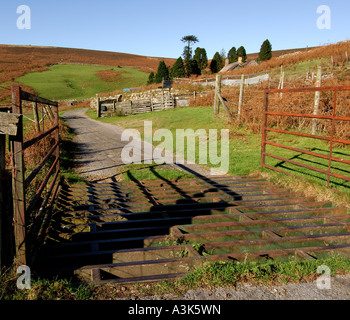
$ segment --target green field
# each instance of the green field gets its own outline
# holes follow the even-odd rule
[[[39,95],[51,100],[56,100],[75,99],[79,100],[92,97],[98,93],[111,92],[115,90],[122,90],[123,88],[136,87],[143,85],[147,82],[148,74],[137,69],[133,68],[113,68],[109,66],[77,65],[54,65],[47,71],[36,73],[31,73],[17,79],[17,81],[31,87],[37,91]],[[102,81],[96,74],[99,70],[111,70],[120,71],[120,79],[114,82]]]

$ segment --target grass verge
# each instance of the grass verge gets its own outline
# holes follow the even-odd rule
[[[123,166],[123,170],[118,173],[122,175],[122,181],[139,181],[160,180],[158,179],[165,180],[177,180],[185,178],[191,178],[195,177],[191,174],[177,170],[168,168],[164,168],[163,165],[159,165],[155,163],[151,164],[132,164]]]
[[[135,285],[136,289],[143,294],[147,296],[152,295],[174,294],[179,296],[190,290],[201,289],[205,288],[210,289],[218,287],[235,287],[239,284],[247,283],[255,285],[259,284],[264,285],[281,285],[293,283],[312,282],[316,280],[320,275],[317,271],[318,267],[324,265],[330,268],[332,276],[348,274],[350,271],[350,263],[349,259],[334,255],[328,258],[315,260],[306,260],[300,261],[292,260],[279,262],[271,260],[264,263],[251,262],[247,263],[241,262],[210,262],[205,266],[197,269],[183,278],[175,281],[163,281],[152,285]]]
[[[18,275],[13,270],[0,274],[0,300],[105,300],[123,298],[131,298],[170,294],[172,299],[179,297],[189,290],[204,289],[211,289],[219,287],[235,288],[239,284],[264,285],[268,286],[295,283],[313,282],[321,275],[316,271],[322,265],[327,266],[331,271],[331,276],[350,274],[350,259],[334,255],[327,258],[315,260],[300,260],[279,261],[269,260],[264,263],[248,262],[209,262],[205,266],[197,268],[182,279],[171,281],[163,281],[149,284],[119,285],[108,285],[96,286],[85,284],[74,284],[68,280],[60,280],[50,281],[43,279],[32,280],[30,289],[18,290],[16,284]]]
[[[60,142],[61,140],[60,149],[60,163],[61,173],[65,180],[70,184],[76,184],[83,183],[86,181],[76,173],[74,169],[75,164],[74,163],[74,155],[72,154],[73,150],[76,150],[76,145],[74,141],[74,137],[75,135],[73,131],[63,119],[60,119]]]

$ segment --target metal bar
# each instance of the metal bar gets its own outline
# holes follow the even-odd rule
[[[318,115],[308,114],[302,114],[290,113],[272,112],[266,112],[267,115],[280,116],[300,117],[303,118],[315,118],[320,119],[333,120],[346,121],[350,121],[350,117],[343,117],[337,116],[339,117],[327,116]]]
[[[275,243],[298,242],[309,242],[317,240],[321,241],[338,239],[343,237],[346,238],[350,238],[350,232],[346,232],[342,233],[334,233],[328,234],[312,235],[298,236],[286,237],[275,239],[274,238],[270,239],[245,240],[241,240],[222,242],[216,242],[206,243],[203,245],[207,248],[224,247],[249,246],[258,245],[262,244]],[[303,249],[302,247],[297,249]]]
[[[5,215],[7,212],[7,198],[5,193],[6,187],[5,188],[6,174],[6,163],[5,159],[6,143],[6,136],[1,134],[0,135],[0,269],[1,269],[5,266],[4,261],[5,256],[4,235],[3,231],[4,229],[3,225],[5,225]]]
[[[327,240],[333,240],[337,238],[350,238],[350,232],[345,232],[343,233],[336,233],[296,236],[274,238],[262,239],[245,239],[232,241],[218,242],[208,242],[203,245],[206,247],[210,247],[212,248],[218,245],[224,247],[231,247],[243,245],[246,246],[252,246],[257,244],[295,242],[307,242],[319,239],[322,241]],[[144,241],[144,245],[148,246],[151,243],[163,241],[168,239],[168,236],[135,236],[137,237],[123,238],[115,238],[103,240],[93,240],[59,243],[60,248],[65,248],[84,245],[103,244],[108,244],[133,241]],[[196,234],[184,234],[182,235],[184,239],[206,239],[209,233],[200,233]],[[222,236],[229,235],[236,235],[242,234],[251,235],[255,232],[243,230],[238,232],[211,232],[211,234],[222,234]]]
[[[328,171],[326,170],[321,169],[317,168],[304,164],[294,161],[281,157],[274,155],[266,153],[265,152],[265,156],[271,157],[276,159],[290,163],[295,165],[298,166],[304,167],[313,171],[315,171],[328,175]],[[335,173],[330,173],[330,175],[337,178],[342,179],[349,181],[350,181],[350,177],[343,176]],[[285,173],[285,171],[282,172]]]
[[[328,219],[331,221],[346,220],[350,217],[346,213],[346,208],[344,208],[344,215],[338,215],[339,210],[335,208],[311,209],[285,210],[262,212],[259,214],[265,216],[261,220],[257,218],[253,220],[241,221],[237,221],[237,218],[243,214],[238,211],[234,211],[234,207],[231,208],[234,214],[230,214],[210,216],[200,216],[194,217],[190,216],[174,217],[166,219],[162,218],[132,220],[108,222],[95,222],[96,227],[102,228],[107,225],[110,229],[114,226],[148,223],[155,223],[165,221],[173,221],[173,225],[182,225],[188,221],[195,224],[186,225],[186,231],[199,228],[206,225],[223,224],[227,223],[231,226],[241,226],[259,224],[259,225],[278,224],[287,222],[300,222],[314,220],[321,220]],[[292,216],[288,218],[269,219],[268,215],[280,214],[285,213]],[[69,228],[82,227],[89,227],[89,223],[81,224],[70,224],[65,226],[68,234]],[[309,214],[316,213],[322,214],[319,216],[301,216],[293,217],[294,215],[301,214]],[[222,222],[207,222],[204,220],[212,220],[210,219],[221,220],[219,219],[225,220]],[[258,216],[259,212],[248,212],[244,214],[248,216],[252,214]],[[332,218],[335,214],[336,219]],[[201,220],[201,224],[197,222]]]
[[[18,123],[18,129],[17,136],[10,136],[11,146],[12,150],[13,172],[12,177],[13,199],[14,221],[16,256],[16,263],[19,265],[26,265],[27,259],[26,255],[27,255],[25,239],[26,235],[26,224],[25,212],[26,208],[24,181],[24,175],[25,169],[24,165],[23,144],[23,119],[21,116]],[[12,112],[18,114],[22,114],[21,87],[12,87]]]
[[[245,205],[246,207],[257,208],[267,207],[274,206],[280,206],[282,205],[276,201],[297,200],[302,200],[309,201],[314,200],[313,198],[295,197],[288,198],[283,198],[252,200],[246,200],[230,201],[225,203],[225,206],[209,207],[197,208],[201,203],[188,204],[190,203],[173,205],[155,207],[149,206],[148,211],[153,209],[152,214],[160,214],[165,211],[170,207],[172,213],[177,214],[175,213],[182,212],[180,213],[189,212],[205,211],[218,210],[229,209],[230,207],[241,208],[240,206]],[[145,208],[143,207],[126,207],[122,208],[118,208],[98,209],[94,210],[94,213],[98,213],[112,211],[123,211],[127,210],[128,212],[110,214],[85,216],[67,216],[66,219],[70,219],[72,220],[76,219],[80,220],[92,218],[105,218],[118,216],[141,215],[145,214],[149,215],[151,213],[149,211],[139,212],[129,212],[132,210],[137,210]],[[266,205],[248,205],[253,202],[276,202]],[[66,212],[66,214],[86,213],[89,210],[79,210],[77,211]],[[298,205],[298,202],[293,204],[282,204],[284,206],[294,205]],[[192,205],[197,207],[196,208],[188,209],[187,208]],[[211,205],[215,205],[215,203],[208,203]],[[183,210],[182,206],[187,207]],[[175,206],[177,210],[173,210]],[[239,214],[245,214],[244,212]]]
[[[288,113],[274,112],[268,112],[266,113],[267,115],[280,116],[299,117],[304,118],[315,118],[320,119],[333,120],[333,116],[324,116],[320,115],[304,114]],[[334,117],[335,120],[344,121],[350,121],[350,117],[343,117],[337,116],[339,117]]]
[[[305,137],[310,138],[318,139],[320,140],[331,141],[331,139],[327,137],[321,136],[317,136],[315,135],[302,133],[289,131],[285,130],[275,129],[271,128],[267,128],[266,131],[280,133],[288,134],[292,135]],[[341,143],[342,144],[346,144],[350,145],[350,140],[337,139],[333,139],[333,142]]]
[[[57,145],[59,146],[60,140],[59,123],[59,117],[58,110],[58,106],[56,106],[55,105],[53,114],[55,123],[56,127],[57,125],[57,129],[55,132],[55,138],[54,136]],[[60,151],[59,147],[56,150],[56,158],[60,159]],[[61,171],[60,170],[60,160],[58,160],[56,167],[57,172]]]
[[[350,248],[350,244],[341,244],[337,245],[306,247],[299,248],[277,249],[273,250],[251,251],[247,256],[247,252],[241,253],[236,252],[223,255],[218,255],[208,256],[206,260],[215,261],[223,261],[229,258],[237,260],[243,260],[262,257],[272,257],[285,256],[291,254],[295,254],[298,249],[302,249],[308,252],[312,252],[333,251],[339,249],[345,249]],[[69,259],[79,257],[95,256],[112,255],[123,250],[102,250],[94,253],[90,252],[69,253],[60,255],[52,256],[48,256],[47,259],[65,259],[63,258]],[[105,283],[110,283],[114,281],[123,281],[123,278],[115,280],[106,280]],[[139,281],[141,279],[137,277],[131,279],[135,281]],[[56,269],[54,273],[55,275],[60,271]],[[78,268],[72,267],[73,272]],[[185,276],[185,274],[179,274],[180,277]],[[165,248],[161,247],[156,250],[161,250]],[[152,248],[144,248],[144,250],[149,249],[155,249],[151,247]],[[87,268],[93,268],[93,266],[88,266]],[[183,247],[177,246],[180,250]]]
[[[265,143],[272,146],[273,146],[290,150],[306,154],[321,158],[329,160],[329,156],[324,155],[310,151],[305,150],[288,146],[279,144],[277,143],[269,142],[269,141]],[[334,161],[342,163],[350,164],[350,160],[348,160],[332,157],[332,161]]]
[[[200,197],[196,196],[196,197],[191,196],[179,198],[177,194],[174,194],[174,197],[169,197],[168,195],[165,199],[161,199],[160,200],[158,196],[155,200],[159,202],[158,206],[166,205],[166,203],[171,203],[179,201],[183,201],[182,204],[186,204],[186,200],[188,200],[187,204],[193,204],[199,200],[205,200],[218,199],[222,200],[227,199],[233,199],[237,198],[241,199],[255,197],[260,197],[271,196],[273,195],[264,193],[262,194],[248,194],[240,195],[242,194],[234,195],[213,195],[209,197],[204,195]],[[121,202],[99,203],[94,203],[94,207],[105,206],[118,205],[122,205],[139,204],[150,205],[146,198],[144,201],[132,202]],[[81,204],[79,205],[73,205],[72,208],[76,208],[87,207],[91,204]],[[297,193],[284,192],[289,195],[297,195]],[[206,204],[212,203],[211,201]],[[204,202],[200,202],[203,204]],[[276,195],[278,194],[273,194]],[[93,211],[95,210],[90,210]]]
[[[56,142],[56,143],[51,149],[49,152],[42,160],[32,172],[25,180],[25,189],[28,188],[28,187],[32,181],[40,171],[45,164],[56,149],[58,147],[59,143]]]
[[[261,153],[261,165],[263,166],[265,163],[266,158],[265,157],[266,148],[267,130],[267,120],[268,104],[269,92],[267,91],[265,91],[264,105],[263,120],[262,134]]]
[[[333,144],[334,135],[335,127],[335,119],[336,111],[337,93],[339,91],[335,91],[334,94],[334,101],[332,118],[331,137],[329,155],[328,173],[327,182],[327,188],[329,188],[330,182],[331,172],[332,162]],[[350,182],[350,179],[349,180]]]
[[[55,126],[47,131],[32,139],[25,142],[24,141],[23,148],[24,150],[35,144],[37,142],[41,140],[56,130],[60,129],[59,128],[56,124]]]
[[[32,225],[30,230],[28,230],[28,234],[27,235],[34,238],[30,240],[32,240],[40,238],[43,238],[38,236],[40,232],[43,228],[43,226],[45,222],[45,217],[44,215],[47,208],[48,203],[54,187],[56,183],[59,174],[59,170],[55,175],[53,181],[51,182],[49,190],[41,207],[35,221]],[[33,263],[36,255],[38,251],[41,244],[39,239],[39,241],[33,242],[30,243],[34,244],[31,249],[30,255],[31,263]]]
[[[132,197],[126,197],[122,195],[118,195],[118,197],[110,198],[115,194],[105,194],[101,195],[95,194],[93,200],[90,200],[88,196],[84,197],[75,197],[75,202],[83,201],[86,202],[86,201],[90,202],[101,201],[121,200],[136,201],[133,199],[144,199],[144,196]],[[203,193],[203,198],[210,199],[206,195],[211,195],[216,196],[215,198],[222,196],[227,197],[231,193],[236,194],[238,190],[237,189],[219,193],[220,191],[219,189],[215,189],[218,191],[203,192],[202,190],[197,191],[195,190],[185,191],[191,196],[196,193]],[[275,193],[282,193],[288,190],[283,189],[278,186],[274,186],[268,187],[260,186],[262,187],[254,187],[253,191],[252,188],[249,189],[239,190],[239,192],[246,192],[250,193],[260,191],[258,190],[267,191],[271,191],[269,192],[275,191]],[[165,191],[161,190],[161,195],[157,195],[157,199],[169,198],[178,197],[178,194],[171,190],[167,190]],[[64,191],[61,192],[65,194],[65,198],[69,198],[73,199],[73,195],[70,194]],[[156,191],[152,189],[153,194]],[[201,198],[200,196],[196,196],[196,198]],[[243,195],[248,195],[247,193]],[[244,187],[240,187],[240,189]]]
[[[339,249],[345,249],[350,248],[350,244],[341,244],[339,245],[331,245],[327,246],[309,247],[295,248],[281,249],[269,250],[259,251],[255,251],[249,252],[248,258],[268,257],[272,257],[272,258],[280,256],[285,256],[291,254],[296,255],[297,251],[301,249],[305,252],[318,252],[333,251]],[[243,259],[247,259],[247,253],[231,253],[226,256],[228,257],[239,260]]]
[[[35,206],[41,195],[44,189],[48,182],[48,181],[52,174],[59,160],[59,158],[56,158],[56,159],[51,167],[49,171],[45,177],[38,190],[37,190],[35,195],[33,199],[29,205],[26,211],[26,215],[28,215],[34,210]]]

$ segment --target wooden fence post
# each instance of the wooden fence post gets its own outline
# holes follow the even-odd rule
[[[238,120],[239,120],[241,115],[243,103],[244,93],[245,76],[244,73],[241,77],[240,92],[239,98],[238,111]]]
[[[97,117],[100,118],[101,116],[101,112],[100,99],[97,94]]]
[[[314,115],[318,115],[319,113],[319,108],[321,92],[320,91],[316,91],[315,94],[314,109],[313,113]],[[319,66],[317,72],[316,88],[317,87],[321,87],[322,81],[322,68],[323,67]],[[317,119],[313,119],[312,122],[312,133],[313,135],[316,134],[317,128]]]
[[[14,218],[14,227],[16,251],[16,263],[19,265],[26,265],[27,258],[26,255],[26,242],[25,244],[26,236],[25,198],[24,175],[24,167],[23,144],[23,118],[20,116],[18,124],[18,131],[16,136],[11,136],[11,144],[13,163],[12,185]],[[21,87],[12,87],[12,112],[16,114],[22,114]]]
[[[37,102],[33,102],[33,117],[34,115],[35,128],[36,132],[40,132],[40,121],[38,111],[38,107]]]
[[[281,67],[281,74],[280,78],[279,89],[284,89],[284,85],[285,73],[283,69],[283,64]],[[280,98],[284,97],[283,96],[283,93],[280,93]]]
[[[310,75],[311,61],[310,59],[308,62],[308,70],[306,78],[306,80],[309,80]]]
[[[219,112],[219,106],[220,100],[219,102],[219,97],[221,94],[221,82],[222,76],[218,74],[219,75],[216,75],[215,95],[214,100],[214,116],[218,114]]]
[[[334,58],[335,57],[331,56],[331,68],[332,72],[334,68]]]
[[[45,110],[51,123],[54,123],[55,121],[55,117],[52,111],[50,106],[49,105],[45,105],[44,108],[44,112]]]

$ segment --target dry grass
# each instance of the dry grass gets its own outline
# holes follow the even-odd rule
[[[97,76],[102,80],[108,82],[115,82],[119,80],[121,80],[122,76],[121,75],[122,73],[126,73],[126,71],[115,71],[112,69],[108,70],[101,70],[96,73]]]

